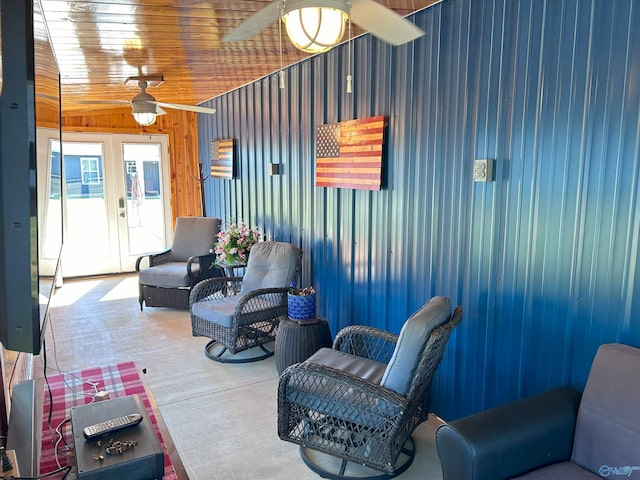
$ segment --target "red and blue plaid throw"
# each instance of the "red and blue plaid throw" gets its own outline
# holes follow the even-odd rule
[[[49,418],[51,406],[46,384],[44,396],[42,444],[40,471],[41,475],[58,469],[56,454],[60,466],[74,465],[72,432],[69,417],[69,409],[74,406],[79,406],[92,402],[96,392],[103,390],[109,392],[111,398],[137,394],[143,403],[164,451],[164,480],[176,480],[176,475],[170,460],[148,397],[138,371],[134,362],[126,362],[115,365],[91,368],[73,373],[63,373],[48,377],[47,381],[53,398],[53,404],[50,423]],[[56,433],[57,427],[62,434],[62,441]]]

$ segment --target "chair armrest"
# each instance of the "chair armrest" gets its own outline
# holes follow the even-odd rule
[[[154,266],[163,264],[168,262],[171,254],[171,248],[161,252],[143,255],[137,258],[135,266],[135,271],[138,272],[140,271],[141,263],[146,257],[148,260],[148,267],[152,267]]]
[[[280,377],[278,389],[278,403],[302,404],[318,412],[337,417],[388,433],[397,424],[407,407],[407,399],[401,395],[376,383],[324,365],[302,362],[286,368]]]
[[[242,278],[240,277],[214,277],[203,280],[197,283],[191,290],[189,298],[189,303],[190,307],[194,303],[209,297],[217,296],[226,296],[226,294],[229,282],[241,282]]]
[[[216,254],[206,254],[208,255],[194,256],[190,257],[187,261],[187,272],[192,286],[199,281],[210,278],[223,277],[225,273],[215,264]],[[192,263],[198,263],[200,267],[199,271],[197,275],[192,270]]]
[[[334,343],[333,348],[343,352],[377,361],[384,363],[388,363],[391,358],[397,342],[398,336],[386,331],[372,327],[360,325],[353,325],[344,328],[337,334]]]
[[[570,460],[576,420],[581,394],[569,388],[558,388],[544,393],[522,399],[442,425],[436,431],[436,444],[442,467],[444,480],[494,480],[510,478],[550,464]]]

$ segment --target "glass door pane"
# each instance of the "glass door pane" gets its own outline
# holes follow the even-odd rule
[[[50,276],[54,274],[62,243],[62,229],[63,225],[62,212],[62,187],[60,153],[60,142],[55,137],[57,131],[40,127],[37,131],[38,173],[37,177],[38,187],[38,213],[40,250],[39,255],[39,267],[41,275]]]
[[[65,209],[66,231],[62,270],[63,275],[69,277],[134,271],[137,258],[141,255],[164,250],[170,243],[171,232],[167,227],[171,214],[170,196],[163,193],[170,191],[167,168],[168,162],[168,143],[166,135],[155,135],[142,137],[138,135],[73,133],[64,134],[63,148],[65,187]]]
[[[89,275],[119,271],[119,248],[117,238],[114,234],[110,218],[111,214],[107,196],[107,186],[105,182],[105,149],[103,143],[83,142],[64,142],[63,150],[66,204],[65,203],[66,231],[63,261],[63,275],[68,276]]]
[[[122,271],[134,271],[137,258],[141,255],[163,251],[170,245],[171,229],[169,228],[171,216],[170,191],[168,169],[168,143],[166,135],[153,135],[141,137],[137,135],[114,135],[114,150],[119,155],[118,161],[122,190],[118,200],[119,208],[119,217],[118,222],[120,239],[121,265]]]
[[[141,144],[123,143],[122,147],[125,177],[125,182],[127,186],[127,224],[128,250],[130,255],[139,255],[150,252],[157,252],[162,250],[166,247],[164,206],[162,196],[161,155],[161,145],[156,143]]]

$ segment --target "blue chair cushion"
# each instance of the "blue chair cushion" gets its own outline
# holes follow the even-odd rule
[[[391,359],[387,366],[380,384],[402,395],[407,395],[415,371],[420,360],[429,337],[433,329],[447,322],[451,316],[452,309],[448,297],[438,296],[433,298],[407,320],[401,331]]]
[[[281,288],[288,287],[294,281],[300,254],[300,250],[292,244],[281,242],[273,242],[269,241],[255,244],[251,248],[246,271],[241,284],[241,294],[245,294],[258,289],[267,288]]]
[[[191,310],[192,314],[211,322],[218,324],[227,328],[231,327],[234,312],[240,298],[237,294],[236,296],[223,297],[215,299],[196,302],[192,305]]]
[[[187,266],[186,262],[169,262],[164,264],[141,270],[138,274],[139,284],[164,288],[177,288],[190,286],[190,280],[187,271]],[[192,265],[192,272],[197,276],[199,269],[199,264],[195,262]]]
[[[208,255],[214,244],[217,240],[217,235],[220,229],[220,218],[204,217],[177,217],[176,224],[171,250],[170,261],[175,262],[186,262],[192,256]]]
[[[212,299],[206,299],[193,303],[191,310],[192,314],[205,320],[222,326],[226,328],[232,328],[233,319],[235,310],[243,295],[234,295],[236,296],[223,297]],[[247,320],[245,323],[253,323],[271,319],[280,316],[284,313],[286,314],[286,306],[263,299],[261,299],[261,309],[248,312],[243,316]],[[241,318],[239,323],[243,323]]]
[[[576,423],[572,457],[574,463],[591,472],[599,472],[602,466],[640,466],[640,416],[638,410],[640,401],[640,349],[632,346],[620,344],[604,344],[599,347],[593,362],[581,400]],[[633,471],[632,477],[640,476]]]
[[[571,462],[561,462],[544,467],[522,476],[515,477],[511,480],[556,480],[560,479],[565,480],[597,480],[602,478],[602,477],[595,475],[575,464]]]
[[[336,381],[329,381],[325,379],[311,382],[303,376],[292,375],[289,380],[287,399],[290,403],[298,405],[306,409],[354,423],[376,429],[380,428],[385,423],[386,419],[399,413],[395,407],[386,402],[379,399],[361,395],[348,384]],[[379,384],[385,369],[386,364],[366,358],[353,355],[329,348],[321,348],[303,363],[321,365],[347,373],[374,383]]]
[[[329,348],[321,348],[305,361],[307,363],[319,364],[333,368],[370,381],[373,383],[380,384],[383,375],[386,367],[386,364],[365,358],[353,355]]]

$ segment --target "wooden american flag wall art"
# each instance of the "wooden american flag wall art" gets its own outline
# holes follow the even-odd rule
[[[382,155],[384,135],[385,120],[384,116],[366,118],[321,125],[317,126],[316,159],[316,186],[368,190],[380,190],[382,186]]]
[[[230,179],[234,178],[235,171],[234,158],[234,140],[232,139],[210,141],[210,173],[211,177],[223,178]]]

